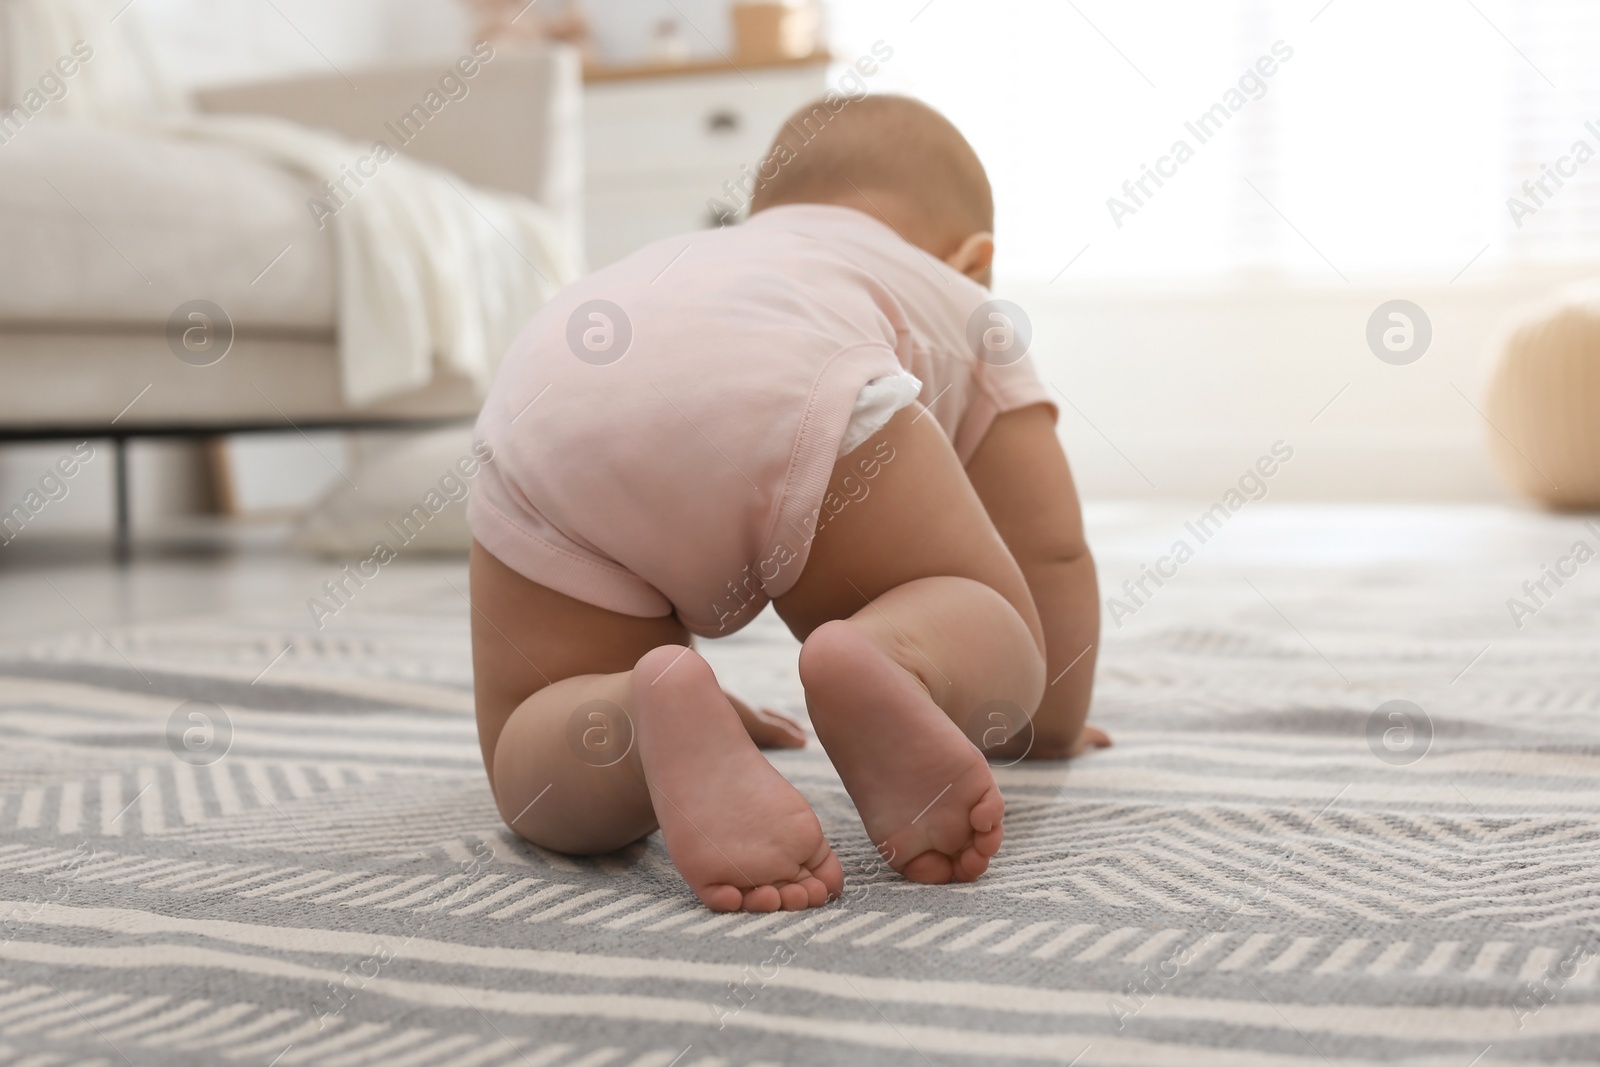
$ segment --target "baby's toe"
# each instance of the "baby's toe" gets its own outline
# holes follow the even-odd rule
[[[799,883],[788,883],[778,888],[782,910],[789,911],[801,910],[809,906],[810,894],[804,885]]]
[[[819,880],[824,888],[825,894],[822,900],[813,901],[813,906],[819,906],[828,900],[840,897],[843,893],[845,879],[841,864],[831,847],[824,843],[818,852],[806,866],[815,880]]]
[[[743,910],[754,912],[770,912],[779,910],[782,900],[778,889],[770,885],[763,885],[752,888],[743,894]]]
[[[912,858],[901,870],[901,874],[909,880],[926,884],[945,884],[952,880],[954,869],[950,858],[942,853],[930,850]]]
[[[1004,811],[1004,799],[997,788],[989,788],[972,808],[970,812],[970,826],[979,833],[987,833],[999,827],[1003,819]]]
[[[986,871],[989,865],[988,857],[974,848],[970,848],[963,851],[955,860],[953,874],[956,881],[967,882],[974,881]]]
[[[991,830],[974,834],[972,847],[983,856],[988,857],[997,854],[1000,850],[1004,835],[1001,826],[995,826]]]
[[[728,912],[740,910],[745,895],[736,887],[725,884],[715,884],[704,887],[696,893],[709,910],[720,912]]]

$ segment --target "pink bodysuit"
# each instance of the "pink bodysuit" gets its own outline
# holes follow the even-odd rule
[[[830,205],[788,205],[763,210],[741,225],[662,240],[569,286],[529,321],[504,358],[477,423],[477,436],[494,450],[468,506],[474,538],[490,553],[525,577],[574,598],[622,614],[650,617],[675,613],[693,633],[715,637],[738,629],[799,578],[820,523],[865,495],[894,456],[885,443],[867,443],[841,459],[841,445],[854,446],[914,397],[924,404],[966,464],[997,414],[1052,400],[1026,353],[1026,326],[1005,303],[863,212]],[[826,489],[836,463],[852,468],[845,498]]]

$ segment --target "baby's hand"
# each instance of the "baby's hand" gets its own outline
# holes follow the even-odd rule
[[[760,748],[778,748],[782,749],[803,748],[806,743],[806,733],[797,721],[772,709],[756,709],[731,694],[725,694],[737,712],[751,740]]]
[[[1038,736],[1026,755],[1026,759],[1068,759],[1078,757],[1090,749],[1109,747],[1114,743],[1107,733],[1092,724],[1085,723],[1076,738],[1070,741],[1042,736]]]

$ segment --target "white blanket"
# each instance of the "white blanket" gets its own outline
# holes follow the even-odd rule
[[[375,176],[325,220],[333,230],[338,259],[340,359],[344,398],[356,406],[425,386],[441,366],[485,388],[501,355],[526,320],[580,269],[553,217],[532,200],[474,189],[443,171],[401,155],[382,163]],[[316,187],[372,148],[286,121],[263,117],[200,115],[162,74],[155,51],[138,31],[137,8],[118,14],[127,0],[14,0],[9,37],[11,71],[45,69],[78,40],[91,40],[97,51],[57,113],[71,120],[132,126],[162,135],[225,142],[307,176]]]

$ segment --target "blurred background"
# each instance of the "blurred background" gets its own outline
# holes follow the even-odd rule
[[[1527,371],[1542,389],[1504,382],[1512,329],[1584,298],[1561,294],[1600,258],[1600,92],[1600,7],[1562,0],[1067,2],[904,0],[771,4],[702,0],[499,3],[494,0],[123,0],[49,5],[3,0],[8,113],[0,122],[0,230],[12,277],[1,297],[0,502],[22,501],[78,434],[128,433],[126,502],[135,544],[223,525],[289,528],[302,546],[336,553],[359,548],[458,455],[503,323],[441,357],[439,295],[422,282],[435,365],[359,382],[350,268],[371,251],[372,195],[338,176],[381,138],[473,190],[484,243],[514,250],[544,288],[656,239],[736,216],[743,182],[784,114],[824,92],[912,92],[949,114],[986,160],[998,199],[996,290],[1031,318],[1034,359],[1064,400],[1060,430],[1088,500],[1216,499],[1279,440],[1296,456],[1269,485],[1275,500],[1493,504],[1543,497],[1577,507],[1595,490],[1593,370]],[[111,536],[118,501],[108,446],[26,523],[28,539]],[[343,136],[348,157],[261,129],[227,125],[238,115],[271,115]],[[538,239],[520,238],[487,199],[509,191],[544,210]],[[451,76],[464,88],[413,130],[393,125]],[[423,545],[458,548],[465,534],[459,507],[436,524]],[[486,38],[494,56],[469,78],[456,65]],[[94,51],[69,77],[55,63],[80,39]],[[1372,341],[1398,323],[1411,348],[1397,353]]]

